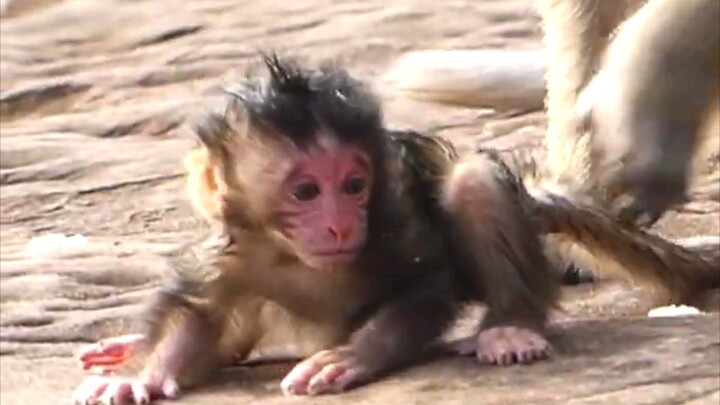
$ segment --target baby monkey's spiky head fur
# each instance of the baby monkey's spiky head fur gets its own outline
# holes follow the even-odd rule
[[[224,88],[227,95],[224,114],[212,114],[198,130],[198,134],[205,145],[211,147],[218,142],[215,138],[228,136],[225,126],[233,124],[230,115],[240,115],[251,126],[265,131],[242,130],[240,135],[281,135],[299,147],[304,147],[316,140],[318,133],[329,132],[343,143],[359,144],[378,143],[376,138],[384,136],[381,110],[379,102],[363,83],[350,76],[346,71],[329,66],[315,70],[305,68],[288,59],[282,59],[273,53],[262,57],[263,66],[267,72],[265,76],[257,75]],[[213,121],[225,121],[225,125]],[[241,128],[231,128],[237,131]]]

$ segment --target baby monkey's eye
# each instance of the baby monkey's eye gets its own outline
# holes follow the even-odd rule
[[[365,190],[366,184],[365,178],[357,177],[356,178],[352,178],[345,181],[342,186],[342,191],[350,195],[355,195],[360,193]]]
[[[320,189],[318,185],[314,183],[307,182],[302,184],[298,185],[292,193],[292,195],[296,200],[301,201],[308,201],[313,199],[320,194]]]

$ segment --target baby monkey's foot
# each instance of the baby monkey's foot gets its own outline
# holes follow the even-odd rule
[[[530,329],[511,326],[499,326],[483,330],[476,335],[453,342],[449,344],[449,349],[461,355],[475,355],[481,363],[500,365],[505,366],[515,364],[529,364],[536,361],[547,359],[551,353],[551,347],[548,341],[540,334]]]
[[[93,344],[83,347],[78,354],[78,358],[82,364],[83,369],[88,370],[97,371],[103,374],[109,373],[118,369],[131,358],[134,352],[139,346],[145,342],[145,336],[140,334],[134,334],[130,335],[123,335],[101,340]]]
[[[319,352],[296,365],[281,382],[281,387],[284,393],[290,395],[315,395],[342,392],[367,381],[372,374],[369,370],[358,363],[350,350],[346,349],[334,349]]]
[[[174,398],[179,397],[179,385],[172,379],[166,379],[159,384],[151,383],[139,379],[99,376],[90,376],[73,392],[73,404],[78,405],[148,405],[153,399]]]

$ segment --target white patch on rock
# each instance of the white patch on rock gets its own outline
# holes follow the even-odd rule
[[[24,250],[24,254],[30,258],[55,258],[73,256],[85,253],[89,246],[89,242],[86,237],[80,234],[76,234],[71,236],[67,236],[63,234],[53,233],[32,238],[27,244]]]
[[[654,308],[649,311],[647,315],[649,317],[670,317],[692,315],[698,315],[704,313],[697,308],[691,306],[681,305],[669,305],[671,306],[666,306]]]

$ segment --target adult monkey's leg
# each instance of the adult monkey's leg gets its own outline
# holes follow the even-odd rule
[[[548,155],[547,166],[550,178],[570,187],[584,186],[590,179],[590,134],[579,129],[576,113],[576,98],[598,70],[602,55],[609,41],[610,36],[617,26],[644,2],[637,0],[538,0],[537,5],[541,16],[544,33],[544,42],[549,54],[549,62],[546,73],[548,127],[545,138]]]

